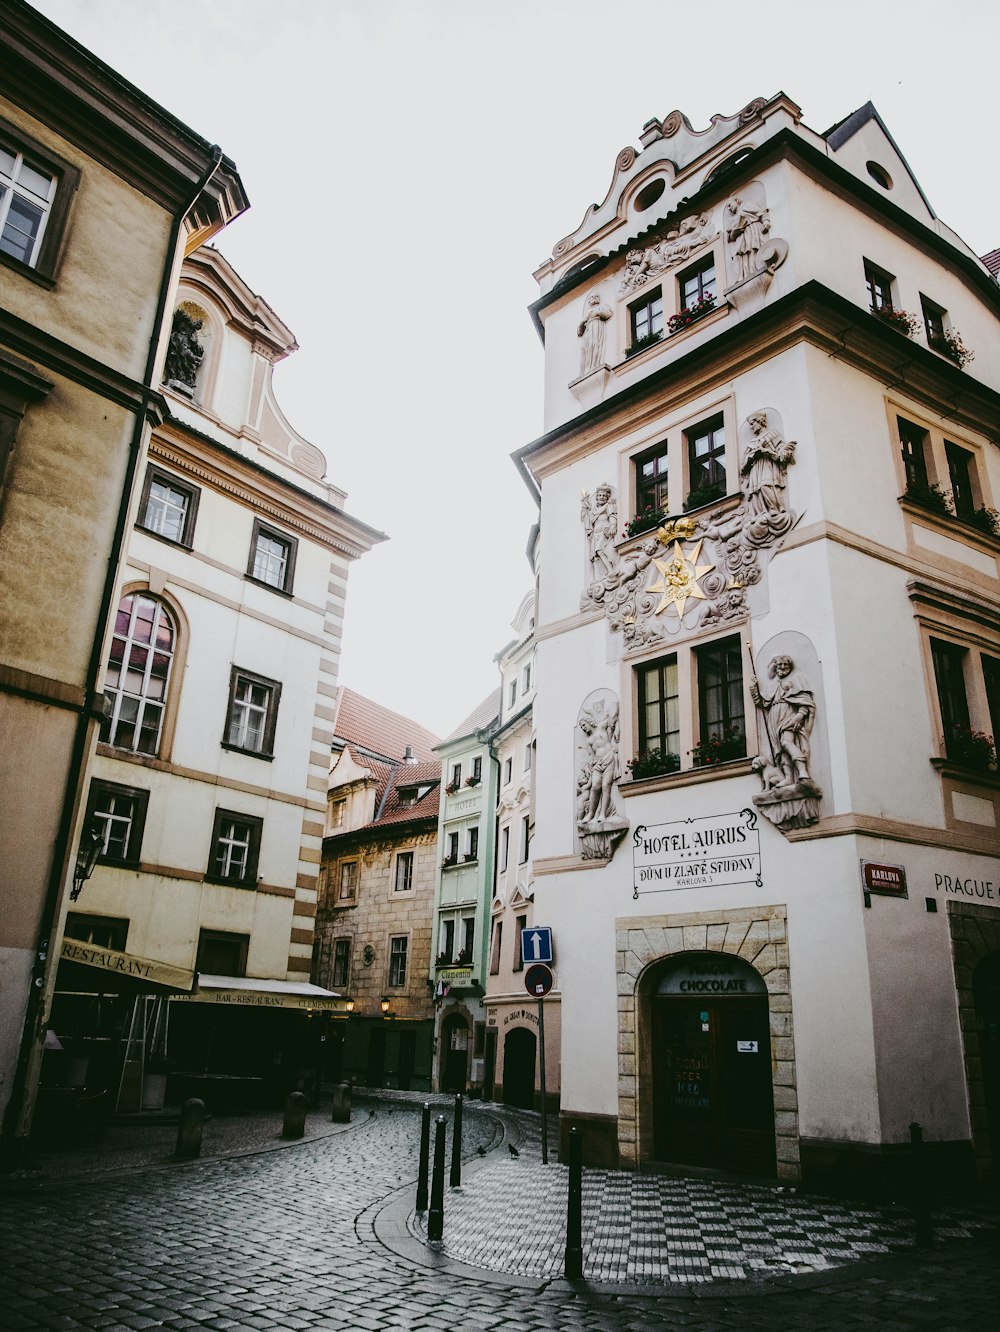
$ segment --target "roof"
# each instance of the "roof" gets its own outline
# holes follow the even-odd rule
[[[435,762],[434,748],[439,742],[440,738],[414,721],[384,707],[346,687],[338,687],[337,710],[334,726],[334,739],[350,743],[355,750],[355,758],[359,748],[390,761],[403,761],[408,745],[418,762]]]
[[[499,688],[490,693],[463,721],[442,743],[446,743],[463,738],[487,727],[498,718],[500,707],[500,692]]]
[[[993,275],[995,277],[1000,277],[1000,249],[994,249],[982,257],[982,262]]]
[[[325,838],[325,845],[354,845],[367,839],[364,835],[374,833],[388,825],[401,827],[409,824],[425,822],[436,825],[439,810],[441,766],[440,761],[424,762],[415,764],[403,763],[386,764],[366,757],[359,758],[355,755],[356,760],[378,774],[379,780],[376,792],[375,817],[372,821],[359,827],[337,832]],[[401,799],[401,793],[412,786],[426,786],[430,788],[416,804],[406,803]]]

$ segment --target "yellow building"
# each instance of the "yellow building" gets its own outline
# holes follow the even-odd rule
[[[0,98],[0,488],[0,705],[2,817],[0,821],[0,1098],[6,1141],[23,1136],[29,1125],[45,1016],[54,975],[55,943],[79,832],[81,801],[104,707],[101,689],[109,614],[118,595],[119,567],[152,426],[162,418],[165,405],[157,392],[180,260],[248,207],[235,164],[26,5],[8,2],[0,13],[6,67]]]

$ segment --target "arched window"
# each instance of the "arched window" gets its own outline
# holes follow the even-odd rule
[[[160,745],[170,671],[175,649],[175,626],[165,607],[148,594],[137,592],[124,596],[119,604],[106,674],[106,692],[111,704],[111,717],[103,723],[101,738],[114,746],[134,752],[151,755],[157,755]]]

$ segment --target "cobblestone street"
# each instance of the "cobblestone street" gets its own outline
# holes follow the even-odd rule
[[[74,1155],[6,1185],[0,1211],[0,1327],[37,1328],[305,1329],[501,1329],[786,1328],[997,1328],[997,1248],[992,1215],[974,1210],[939,1219],[938,1242],[928,1253],[911,1248],[905,1215],[826,1204],[798,1195],[760,1207],[768,1190],[701,1181],[685,1192],[680,1183],[593,1173],[585,1215],[585,1264],[597,1260],[602,1282],[565,1283],[552,1266],[561,1222],[550,1201],[560,1195],[562,1167],[550,1166],[545,1186],[532,1193],[541,1172],[537,1119],[469,1105],[465,1117],[465,1149],[473,1164],[461,1192],[446,1194],[445,1244],[439,1253],[424,1245],[411,1208],[417,1158],[419,1105],[414,1101],[373,1100],[356,1103],[352,1125],[333,1131],[320,1114],[310,1120],[310,1139],[278,1148],[277,1121],[237,1133],[235,1157],[137,1169],[134,1157],[104,1158],[117,1169],[83,1173]],[[617,1246],[634,1251],[628,1286],[604,1283],[623,1274],[603,1257]],[[690,1254],[690,1267],[662,1265],[670,1228],[676,1254]],[[503,1267],[512,1274],[476,1270],[474,1264]],[[670,1198],[669,1216],[656,1199]]]

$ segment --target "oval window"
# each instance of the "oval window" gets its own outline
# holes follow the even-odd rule
[[[665,179],[661,177],[649,182],[636,196],[634,204],[634,211],[643,212],[647,210],[660,199],[664,192],[666,184]]]
[[[890,190],[893,185],[892,179],[886,170],[877,163],[873,161],[869,161],[865,164],[869,175],[883,189]]]

